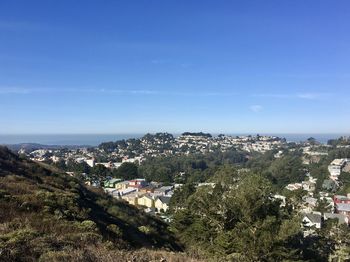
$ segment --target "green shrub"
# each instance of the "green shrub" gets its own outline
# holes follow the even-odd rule
[[[149,234],[153,231],[152,230],[149,226],[141,226],[137,228],[140,230],[138,231],[145,233],[145,234]]]
[[[96,223],[90,220],[85,220],[80,223],[79,224],[78,226],[81,230],[86,231],[97,231],[97,227]]]
[[[116,236],[121,237],[122,237],[123,233],[121,229],[116,225],[115,224],[111,224],[107,226],[107,229],[115,234]]]
[[[38,234],[36,231],[28,228],[22,228],[3,235],[0,235],[0,239],[2,240],[4,244],[16,244],[29,241],[39,235]]]

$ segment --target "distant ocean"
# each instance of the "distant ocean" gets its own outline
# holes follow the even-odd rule
[[[46,145],[83,145],[96,146],[103,142],[113,141],[122,140],[120,139],[139,138],[145,134],[115,134],[117,135],[109,134],[65,134],[63,135],[0,135],[0,144],[8,144],[31,143],[36,143]],[[307,140],[309,137],[313,137],[317,140],[322,143],[326,143],[330,139],[338,138],[341,136],[345,135],[349,136],[350,134],[265,134],[276,136],[283,138],[290,142],[298,142]],[[232,136],[241,135],[249,135],[247,134],[227,134]],[[174,134],[175,137],[180,134]]]

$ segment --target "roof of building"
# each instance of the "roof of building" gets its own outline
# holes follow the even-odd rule
[[[163,186],[154,190],[158,192],[163,192],[167,191],[172,190],[173,186]]]
[[[162,203],[169,204],[170,202],[171,197],[161,196],[156,199],[158,200],[159,199]]]
[[[141,178],[135,178],[137,179],[133,179],[128,182],[142,182],[147,181],[145,179]]]
[[[129,181],[122,181],[117,184],[129,184]]]
[[[324,218],[325,220],[330,219],[338,219],[339,223],[347,223],[347,217],[345,215],[341,214],[328,213],[324,213]]]
[[[316,205],[318,200],[316,198],[310,197],[306,197],[302,199],[304,200],[304,201],[309,204],[315,206]]]
[[[339,211],[341,211],[350,212],[350,204],[342,203],[340,203],[336,205],[336,209]]]
[[[119,178],[112,178],[114,179],[109,179],[111,180],[107,181],[109,183],[113,183],[120,182],[123,180]]]
[[[346,200],[350,200],[347,196],[341,195],[335,195],[334,198],[335,199],[346,201]]]
[[[321,215],[317,214],[310,213],[306,213],[305,212],[304,217],[306,217],[313,223],[321,223]]]
[[[327,180],[324,180],[322,186],[323,187],[332,187],[337,183],[333,180],[329,180],[331,179]]]
[[[139,198],[144,198],[153,199],[152,196],[151,196],[147,194],[146,194],[141,197]]]
[[[125,195],[129,194],[136,191],[136,189],[134,188],[125,188],[127,189],[119,190],[118,191],[122,196]]]

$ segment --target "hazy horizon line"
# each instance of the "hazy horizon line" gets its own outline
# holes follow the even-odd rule
[[[226,134],[230,135],[241,134],[266,134],[264,135],[273,134],[277,134],[300,135],[314,134],[321,135],[332,135],[330,134],[338,135],[342,135],[349,134],[350,136],[350,132],[278,132],[280,131],[272,132],[222,132],[214,131],[216,132],[206,131],[183,131],[177,132],[161,131],[149,132],[151,131],[147,131],[143,132],[126,132],[104,133],[86,133],[82,132],[64,133],[10,133],[12,134],[6,133],[0,133],[0,136],[19,136],[24,135],[22,136],[33,135],[55,135],[53,136],[60,135],[134,135],[153,134],[160,133],[177,134],[181,134],[187,132],[196,133],[200,133],[200,132],[204,133],[217,134]]]

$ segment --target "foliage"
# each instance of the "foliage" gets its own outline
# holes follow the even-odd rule
[[[275,185],[280,189],[284,187],[290,183],[300,182],[304,179],[305,175],[305,169],[302,163],[302,156],[300,151],[296,150],[292,152],[286,151],[281,158],[274,158],[274,151],[269,151],[263,154],[257,155],[252,158],[246,163],[246,167],[250,168],[252,172],[261,174],[268,179]]]
[[[298,251],[294,246],[299,244],[300,234],[300,227],[298,222],[291,213],[279,209],[279,202],[271,198],[273,191],[270,183],[260,176],[247,174],[241,175],[237,172],[231,173],[230,177],[228,173],[221,172],[236,182],[228,184],[218,184],[213,188],[209,186],[198,188],[196,192],[189,197],[184,208],[176,211],[173,218],[172,228],[190,248],[194,248],[200,252],[210,257],[223,258],[223,260],[248,261],[281,261],[285,259],[296,259],[300,257]]]
[[[139,177],[138,170],[138,165],[137,165],[133,163],[124,162],[118,169],[114,170],[112,174],[114,177],[121,178],[125,180],[127,180],[134,179]]]
[[[197,132],[185,132],[181,134],[183,135],[181,136],[194,136],[207,137],[209,138],[213,136],[209,133]]]
[[[150,158],[143,162],[142,163],[139,168],[139,175],[151,181],[170,182],[187,183],[204,182],[214,174],[218,166],[226,164],[243,164],[246,160],[246,154],[242,152],[233,149],[225,152],[219,151],[203,154],[178,155]]]

